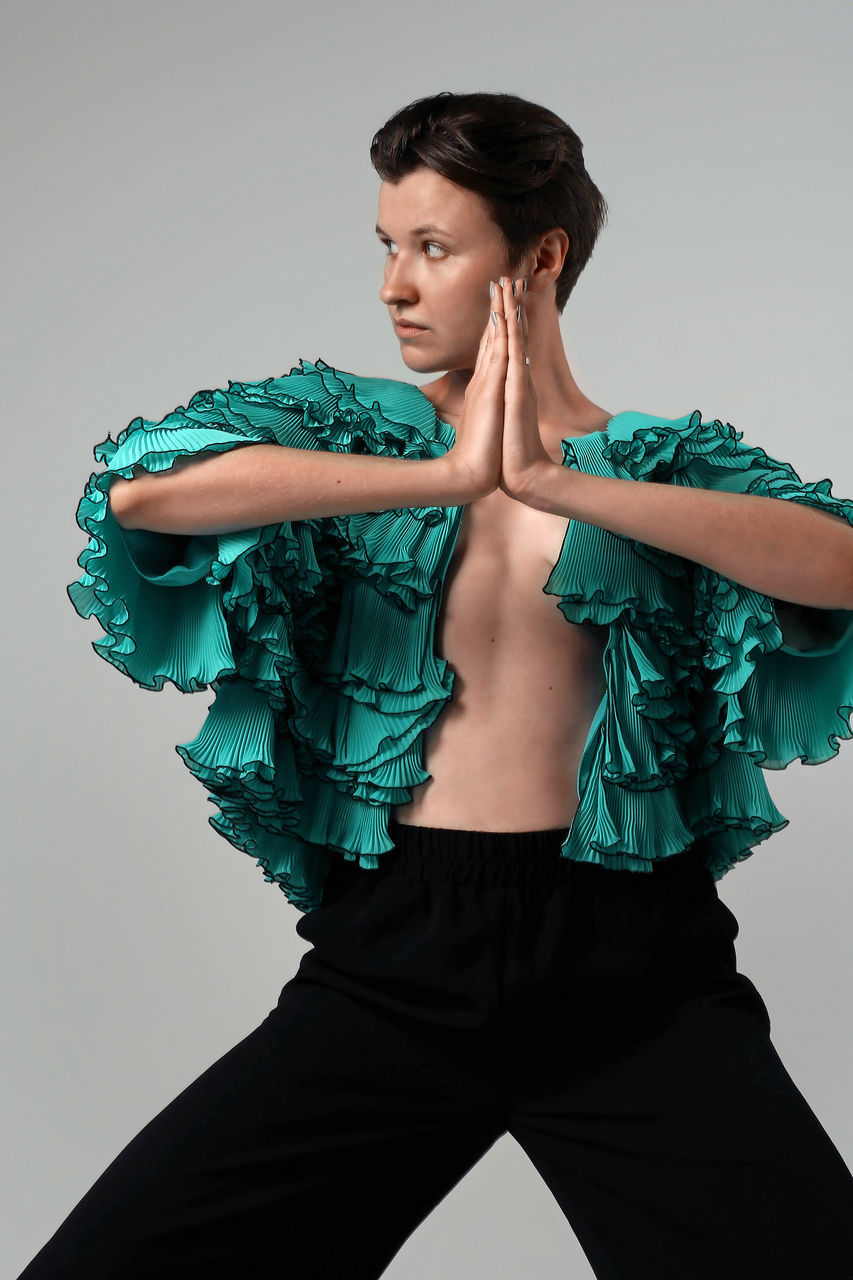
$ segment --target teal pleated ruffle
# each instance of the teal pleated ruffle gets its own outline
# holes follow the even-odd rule
[[[795,759],[815,765],[837,755],[839,740],[853,738],[853,610],[812,608],[780,602],[724,578],[704,566],[591,525],[572,521],[546,591],[560,596],[559,608],[574,623],[589,620],[610,627],[604,658],[609,692],[591,730],[580,769],[579,808],[563,850],[567,856],[620,869],[651,870],[653,860],[680,852],[699,835],[709,838],[708,865],[716,879],[753,851],[753,846],[789,824],[772,801],[760,768],[782,769]],[[804,484],[792,467],[742,443],[742,434],[718,420],[704,424],[696,411],[673,421],[634,412],[619,414],[603,433],[563,442],[564,464],[594,474],[783,498],[827,510],[853,524],[853,502],[832,495],[830,481]]]
[[[462,508],[425,508],[292,522],[212,536],[178,536],[120,527],[112,516],[106,497],[114,477],[167,470],[179,457],[263,442],[306,448],[424,458],[442,455],[453,441],[452,428],[438,421],[430,402],[411,384],[343,375],[319,359],[281,377],[201,392],[157,422],[135,417],[114,442],[109,436],[93,452],[106,469],[91,475],[76,515],[90,542],[77,560],[84,574],[66,590],[81,617],[96,616],[105,634],[92,644],[96,652],[145,689],[160,690],[168,680],[185,693],[210,687],[216,694],[199,735],[175,748],[219,809],[210,824],[236,847],[250,854],[301,911],[317,906],[333,848],[372,868],[393,845],[386,832],[389,807],[410,800],[412,788],[428,778],[419,760],[419,736],[450,698],[453,674],[432,647],[440,581],[448,559],[447,531],[458,527]]]
[[[422,736],[452,696],[454,672],[434,648],[441,589],[459,529],[462,508],[429,507],[300,520],[227,534],[182,536],[120,528],[109,511],[108,492],[114,477],[167,470],[181,457],[265,442],[295,447],[416,458],[440,457],[454,436],[419,389],[402,381],[341,373],[320,359],[298,365],[285,376],[198,393],[157,423],[139,417],[93,450],[104,469],[90,476],[76,518],[90,540],[77,561],[84,573],[66,589],[79,615],[96,617],[105,635],[92,643],[96,652],[145,689],[160,690],[167,681],[186,693],[209,688],[215,695],[197,737],[175,747],[219,811],[208,820],[231,844],[249,854],[301,912],[318,906],[332,849],[373,868],[391,847],[387,818],[429,776],[422,764]],[[708,864],[716,879],[787,821],[771,800],[760,769],[828,760],[853,733],[853,612],[784,606],[682,558],[573,520],[545,588],[568,620],[606,626],[606,691],[589,731],[578,777],[578,810],[562,850],[565,856],[638,872],[708,836]],[[637,413],[618,414],[603,431],[563,442],[564,464],[594,474],[766,494],[824,507],[853,523],[853,504],[830,494],[829,480],[806,486],[789,466],[745,445],[729,425],[702,423],[699,411],[672,421]]]

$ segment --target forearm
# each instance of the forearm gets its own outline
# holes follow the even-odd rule
[[[460,505],[470,500],[463,478],[447,454],[434,459],[412,459],[295,448],[266,443],[235,447],[227,452],[180,459],[168,472],[141,474],[130,481],[120,477],[109,486],[110,508],[121,527],[185,534],[218,534],[289,521],[409,507]]]
[[[568,516],[692,560],[744,586],[780,600],[823,608],[853,608],[853,527],[838,516],[801,503],[754,494],[744,494],[588,475],[553,463],[542,469],[521,500],[538,509]]]

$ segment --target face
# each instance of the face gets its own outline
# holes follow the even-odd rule
[[[404,362],[416,372],[473,368],[490,309],[489,282],[507,273],[499,232],[479,194],[459,187],[427,168],[420,168],[396,183],[382,182],[379,197],[377,234],[386,252],[383,286],[378,296],[387,307]],[[424,327],[412,336],[403,336],[393,325],[394,320],[410,321]],[[434,229],[421,230],[429,223]]]

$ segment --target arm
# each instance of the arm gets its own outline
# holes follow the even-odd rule
[[[437,458],[415,459],[305,449],[269,443],[238,446],[226,453],[181,458],[166,472],[141,474],[130,480],[117,476],[109,490],[110,509],[120,526],[180,534],[215,534],[304,519],[411,507],[464,505],[475,497],[470,479],[449,452]]]
[[[506,311],[508,335],[501,488],[514,498],[534,508],[593,525],[648,546],[681,557],[753,591],[797,605],[830,610],[853,611],[853,503],[831,495],[829,480],[806,486],[790,465],[770,457],[764,450],[741,443],[743,434],[717,421],[702,425],[698,410],[686,420],[666,420],[637,427],[630,442],[609,438],[604,456],[618,459],[633,479],[583,474],[551,459],[541,439],[532,369],[527,362],[527,313],[521,301],[516,312]],[[676,483],[635,484],[635,480],[651,472],[665,460]],[[508,304],[506,287],[499,300]]]
[[[756,494],[728,492],[664,484],[638,484],[631,480],[586,475],[549,462],[533,473],[519,499],[533,507],[590,523],[702,564],[750,589],[793,603],[831,609],[853,609],[853,528],[837,515],[798,503]]]

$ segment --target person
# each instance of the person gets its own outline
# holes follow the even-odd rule
[[[199,736],[176,749],[219,808],[211,823],[298,908],[297,934],[311,943],[267,1018],[172,1101],[116,1157],[22,1273],[23,1278],[259,1275],[378,1277],[416,1228],[503,1133],[516,1138],[558,1201],[597,1277],[796,1277],[853,1274],[853,1176],[775,1051],[766,1003],[736,962],[737,920],[718,895],[717,881],[787,821],[771,801],[760,770],[835,756],[853,703],[853,503],[809,482],[719,419],[603,409],[583,394],[567,362],[558,321],[606,221],[607,204],[586,170],[580,137],[551,110],[510,94],[440,92],[394,114],[372,140],[371,160],[381,180],[377,233],[387,253],[381,295],[408,371],[442,375],[424,384],[344,373],[319,358],[278,377],[202,391],[159,421],[138,418],[100,445],[77,519],[89,538],[69,599],[104,628],[94,650],[145,689],[215,690]]]

